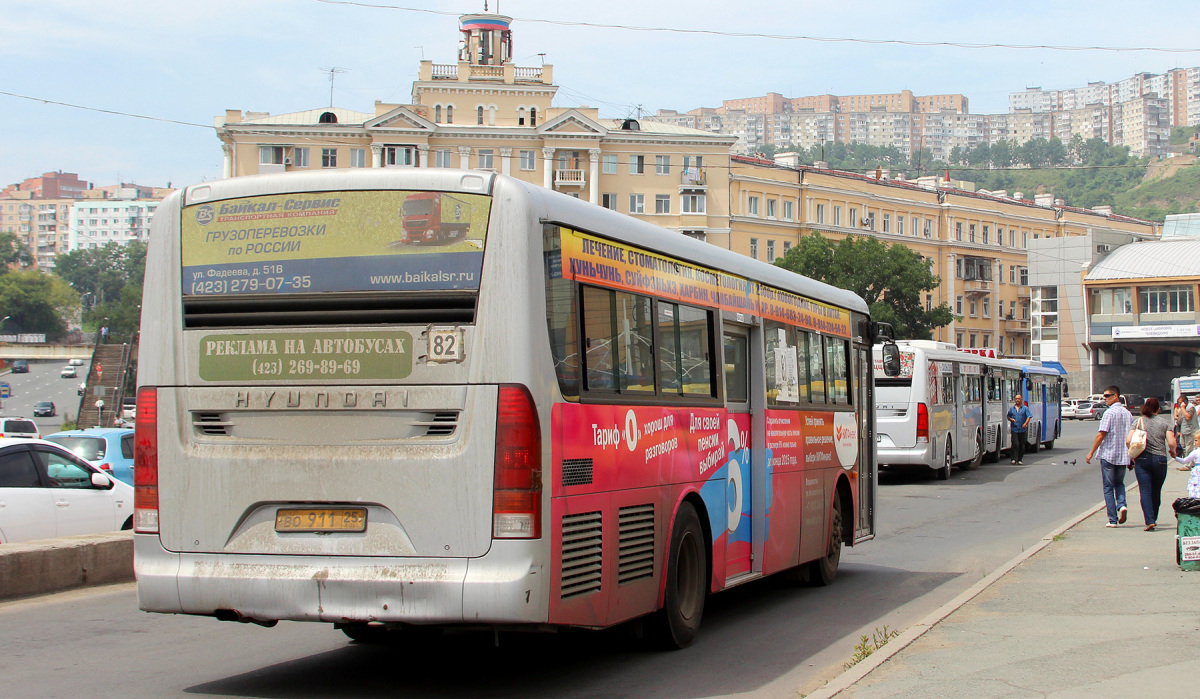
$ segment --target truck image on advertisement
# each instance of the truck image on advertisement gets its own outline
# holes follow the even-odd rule
[[[402,236],[398,244],[415,244],[422,243],[445,244],[462,239],[471,229],[472,204],[465,200],[439,192],[419,192],[407,196],[401,208]]]

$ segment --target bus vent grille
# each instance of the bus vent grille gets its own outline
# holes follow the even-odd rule
[[[593,483],[593,460],[590,458],[581,458],[579,459],[564,459],[562,463],[562,486],[589,485]]]
[[[655,517],[654,504],[650,504],[622,507],[619,512],[618,585],[653,577],[654,573],[655,547]]]
[[[475,292],[431,292],[410,293],[348,293],[255,295],[207,296],[184,296],[183,319],[185,328],[326,326],[385,325],[471,324],[475,321],[477,296]]]
[[[452,436],[457,428],[459,412],[439,412],[431,414],[431,420],[415,423],[426,427],[425,436],[433,437]]]
[[[565,599],[600,591],[601,584],[603,544],[602,535],[602,515],[600,511],[591,512],[564,516],[562,520],[562,544],[561,559],[562,563],[561,598]]]
[[[998,425],[992,425],[987,428],[987,435],[985,449],[987,444],[997,443],[997,439]]]
[[[228,428],[233,424],[224,420],[222,414],[213,412],[192,412],[192,420],[194,428],[199,434],[210,436],[229,436]]]

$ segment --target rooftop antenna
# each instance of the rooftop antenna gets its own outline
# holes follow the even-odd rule
[[[415,46],[417,47],[412,47],[421,51],[421,60],[424,60],[423,46]]]
[[[539,56],[539,57],[541,61],[541,65],[544,67],[545,64],[544,61],[546,55],[547,54],[543,52],[536,55]]]
[[[320,71],[329,73],[330,91],[330,108],[333,108],[333,99],[335,76],[338,74],[342,74],[348,72],[348,70],[340,67],[332,66],[330,67],[319,67]]]

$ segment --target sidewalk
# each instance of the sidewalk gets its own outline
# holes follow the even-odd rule
[[[969,696],[973,699],[996,697],[1133,697],[1145,692],[1168,696],[1195,696],[1200,686],[1200,572],[1182,572],[1175,561],[1175,515],[1170,503],[1186,494],[1187,475],[1171,461],[1156,532],[1145,532],[1134,473],[1127,473],[1129,521],[1117,529],[1106,528],[1107,517],[1102,506],[903,648],[893,649],[908,633],[877,652],[891,656],[856,682],[837,694],[838,678],[810,695],[860,699]],[[1099,469],[1094,474],[1097,498],[1102,497]]]

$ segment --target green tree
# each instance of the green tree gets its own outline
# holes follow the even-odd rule
[[[816,233],[802,236],[784,257],[777,259],[775,264],[783,268],[853,292],[866,301],[873,319],[892,324],[898,339],[930,339],[933,329],[949,324],[953,318],[950,306],[942,304],[927,311],[924,306],[924,294],[939,287],[942,280],[931,272],[932,261],[923,259],[911,249],[898,244],[890,246],[874,238],[846,238],[836,243]]]
[[[64,318],[72,316],[78,308],[78,295],[66,284],[56,277],[33,270],[27,270],[0,275],[0,307],[9,318],[4,327],[7,332],[24,333],[45,333],[49,341],[56,341],[65,334],[67,326]]]
[[[0,232],[0,274],[6,272],[9,265],[17,265],[26,267],[32,264],[32,258],[27,247],[13,232]]]
[[[99,248],[84,248],[57,256],[55,263],[55,273],[70,284],[79,294],[87,296],[86,308],[91,308],[109,301],[119,302],[124,288],[131,285],[141,288],[145,269],[146,244],[140,241],[133,241],[123,246],[113,242]]]

